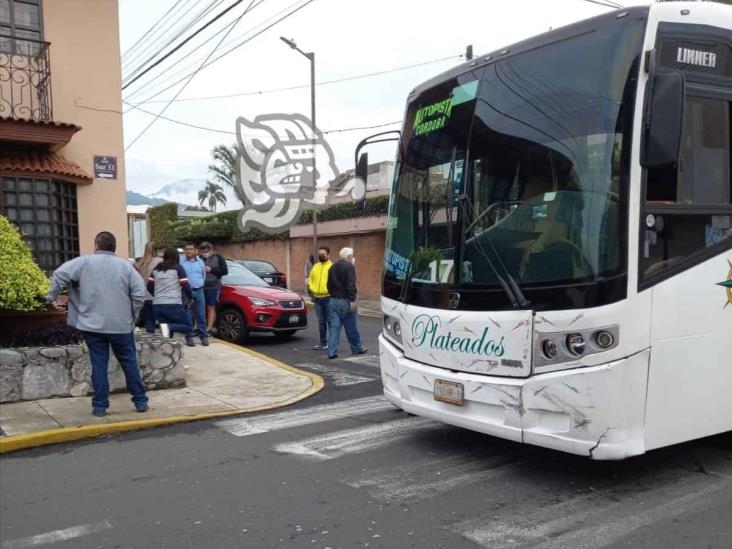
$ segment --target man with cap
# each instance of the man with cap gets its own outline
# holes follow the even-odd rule
[[[218,304],[221,285],[221,278],[229,273],[225,258],[220,254],[214,251],[210,242],[202,242],[198,247],[201,258],[204,264],[206,273],[203,290],[206,307],[207,321],[207,329],[210,334],[215,323],[216,317],[216,308]]]

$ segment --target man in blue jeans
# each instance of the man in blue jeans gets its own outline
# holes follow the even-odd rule
[[[184,245],[184,256],[181,258],[180,263],[186,272],[193,296],[193,311],[192,318],[194,325],[197,329],[202,345],[209,346],[209,333],[207,329],[206,310],[206,306],[205,297],[203,289],[206,277],[205,263],[197,256],[196,248],[194,244],[189,242]]]
[[[346,335],[353,355],[365,354],[367,350],[362,345],[357,325],[357,311],[356,304],[357,292],[356,285],[355,260],[352,248],[345,247],[340,252],[340,259],[332,265],[328,272],[327,289],[330,296],[329,313],[329,336],[327,350],[329,360],[336,358],[340,339],[341,326],[345,328]]]
[[[138,367],[136,346],[133,331],[135,321],[143,305],[145,294],[145,285],[141,276],[128,261],[116,256],[116,240],[113,234],[105,231],[98,234],[95,239],[95,253],[68,261],[54,271],[47,300],[60,309],[68,308],[67,323],[82,332],[89,351],[93,389],[92,414],[98,417],[104,416],[109,405],[108,361],[111,347],[124,373],[128,392],[132,395],[132,402],[138,412],[147,412],[148,400]],[[68,298],[59,294],[64,290],[68,290]]]

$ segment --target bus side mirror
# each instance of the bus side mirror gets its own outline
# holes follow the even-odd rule
[[[359,157],[357,164],[355,168],[355,176],[363,181],[365,190],[368,176],[368,153],[364,151]],[[360,200],[358,204],[359,208],[364,210],[366,202],[364,196],[364,199]]]
[[[656,71],[652,78],[652,85],[650,89],[650,96],[647,100],[646,105],[643,144],[641,152],[641,165],[645,168],[649,168],[672,164],[677,164],[680,150],[684,110],[684,76],[679,72],[664,72]]]

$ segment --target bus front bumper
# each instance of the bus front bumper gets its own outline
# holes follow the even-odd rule
[[[400,350],[380,335],[380,352],[381,372],[385,397],[396,406],[410,413],[498,437],[598,459],[620,459],[645,453],[643,432],[649,352],[645,351],[627,358],[601,365],[536,375],[526,379],[497,377],[446,370],[407,359]],[[436,401],[432,395],[436,379],[464,384],[464,404],[460,406]]]

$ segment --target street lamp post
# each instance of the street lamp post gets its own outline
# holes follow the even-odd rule
[[[282,37],[279,38],[290,47],[306,57],[310,62],[311,90],[311,122],[313,131],[312,142],[312,150],[313,154],[312,165],[313,183],[314,189],[317,185],[316,154],[317,135],[316,134],[316,118],[315,95],[315,52],[305,52],[300,49],[293,40]],[[317,209],[313,205],[312,214],[313,246],[313,254],[317,256],[318,249],[317,226]]]

